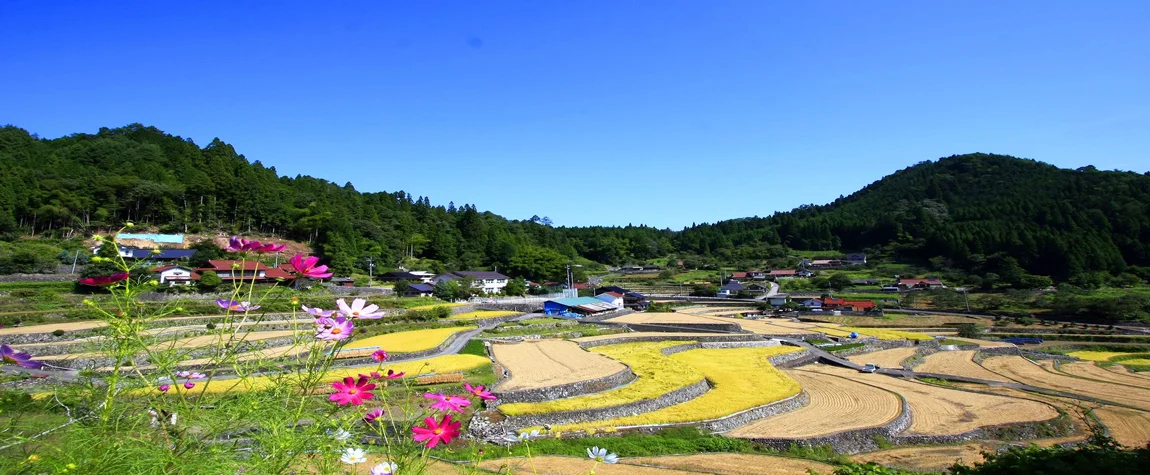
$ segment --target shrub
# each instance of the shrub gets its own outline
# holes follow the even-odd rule
[[[206,324],[206,329],[209,330],[214,330],[216,327],[217,326],[213,323],[210,322]]]
[[[59,337],[64,336],[66,332],[61,329],[57,329],[52,332],[53,337],[54,336]]]

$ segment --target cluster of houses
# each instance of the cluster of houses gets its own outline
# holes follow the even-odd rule
[[[544,302],[543,310],[545,314],[552,315],[583,316],[627,308],[641,311],[646,309],[650,304],[645,295],[616,286],[607,286],[594,289],[595,297],[578,297],[550,300]]]
[[[825,297],[827,298],[813,298],[800,302],[800,305],[814,311],[844,311],[865,312],[877,310],[877,305],[872,301],[861,300],[857,301],[846,300],[842,298]]]
[[[208,260],[208,266],[195,268],[183,265],[168,265],[152,268],[152,272],[159,283],[166,286],[189,285],[201,279],[204,272],[213,271],[225,282],[241,280],[247,282],[263,283],[295,279],[295,270],[290,264],[284,263],[274,267],[270,267],[259,262],[234,260]]]

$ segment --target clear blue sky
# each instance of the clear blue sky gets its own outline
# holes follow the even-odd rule
[[[549,215],[558,225],[639,224],[672,227],[775,212],[806,203],[825,203],[913,163],[958,153],[995,152],[1037,159],[1061,166],[1147,171],[1150,162],[1150,1],[1013,1],[563,1],[191,2],[45,2],[0,1],[0,119],[49,138],[139,122],[206,144],[218,136],[247,156],[289,175],[308,174],[369,191],[401,189],[439,204],[468,202],[511,218]]]

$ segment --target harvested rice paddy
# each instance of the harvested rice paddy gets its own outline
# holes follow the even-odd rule
[[[767,359],[773,356],[798,351],[798,347],[767,347],[723,349],[698,349],[677,353],[669,357],[679,365],[694,368],[701,372],[713,386],[710,391],[694,399],[650,412],[621,418],[560,426],[554,430],[561,431],[600,429],[657,424],[668,424],[712,420],[788,398],[798,394],[801,389],[797,382],[781,371],[773,367]]]
[[[447,318],[446,320],[455,321],[471,321],[489,319],[511,316],[520,314],[522,312],[506,311],[474,311],[463,313],[455,314]]]
[[[688,343],[683,341],[662,341],[618,344],[592,348],[591,351],[626,364],[631,367],[637,377],[636,381],[622,387],[607,391],[553,401],[530,403],[513,403],[500,405],[499,410],[505,414],[513,416],[611,407],[657,397],[703,380],[703,373],[693,367],[684,365],[661,353],[661,349]]]
[[[433,349],[447,340],[451,335],[475,329],[475,326],[461,326],[399,332],[380,335],[356,340],[344,347],[345,350],[366,349],[380,348],[392,353],[418,352]]]
[[[787,370],[786,373],[798,381],[809,397],[809,404],[792,411],[762,419],[737,428],[725,434],[732,437],[749,438],[801,438],[822,436],[849,430],[880,426],[894,420],[902,412],[902,403],[894,393],[835,375],[802,370]]]
[[[1150,388],[1150,379],[1131,373],[1122,374],[1099,367],[1093,362],[1088,361],[1086,362],[1064,363],[1058,366],[1058,370],[1069,375],[1122,384],[1145,388]]]
[[[810,370],[849,378],[855,381],[898,393],[906,399],[912,410],[912,424],[907,430],[907,434],[938,435],[960,434],[980,427],[1010,423],[1044,421],[1058,416],[1058,412],[1051,406],[1034,401],[949,389],[918,382],[880,375],[859,373],[853,370],[822,365],[816,365]]]
[[[1095,415],[1110,429],[1111,435],[1118,442],[1129,447],[1145,447],[1150,441],[1150,413],[1146,412],[1110,406],[1094,409]]]
[[[835,468],[823,463],[800,459],[765,455],[711,453],[705,454],[628,458],[623,461],[630,464],[708,473],[731,475],[785,475],[805,473],[809,470],[829,474]]]
[[[1142,389],[1070,376],[1049,371],[1020,356],[995,356],[983,360],[981,366],[1013,380],[1034,386],[1097,398],[1106,401],[1125,404],[1143,409],[1150,409],[1150,389]]]
[[[627,332],[629,333],[608,334],[576,338],[569,340],[578,343],[591,343],[606,340],[613,340],[621,338],[627,339],[648,338],[658,338],[668,340],[686,341],[697,338],[704,337],[715,337],[716,333],[676,332]]]
[[[897,448],[856,455],[851,457],[852,461],[863,463],[872,462],[887,466],[910,470],[938,472],[944,471],[957,462],[969,465],[985,460],[981,452],[990,448],[980,443],[967,443],[962,445],[946,446]]]
[[[923,362],[914,368],[915,372],[935,373],[966,377],[992,381],[1009,382],[1008,378],[986,369],[973,361],[976,351],[972,350],[962,351],[943,351],[926,356]]]
[[[626,366],[603,355],[585,350],[573,342],[561,340],[540,340],[506,344],[492,344],[491,349],[496,361],[510,372],[511,377],[498,386],[499,391],[509,391],[539,388],[595,379],[615,374],[626,370]]]
[[[868,364],[874,364],[880,367],[889,368],[901,368],[901,362],[907,358],[915,354],[917,348],[911,347],[903,347],[877,351],[853,356],[847,358],[852,362],[862,365]]]
[[[616,464],[596,464],[586,457],[538,456],[531,459],[523,458],[509,458],[490,460],[481,462],[479,466],[484,469],[500,473],[508,473],[516,475],[587,475],[594,468],[595,475],[697,475],[699,472],[633,465],[629,463],[629,459],[622,459]]]

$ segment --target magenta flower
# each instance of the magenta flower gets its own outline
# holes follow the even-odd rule
[[[180,371],[176,373],[176,376],[180,378],[195,379],[202,379],[206,377],[204,374],[198,372],[186,371]]]
[[[163,393],[168,391],[170,389],[170,385],[168,384],[163,384],[158,387],[158,390]]]
[[[424,397],[437,401],[429,406],[435,410],[446,411],[464,412],[463,408],[468,406],[472,403],[468,399],[456,396],[450,396],[439,393],[425,393]]]
[[[317,266],[319,259],[311,255],[305,259],[302,254],[297,254],[289,260],[289,261],[296,271],[298,275],[305,277],[316,279],[322,279],[331,277],[334,273],[326,272],[329,266],[323,265]]]
[[[361,373],[357,375],[359,376],[357,377],[363,378],[367,378],[373,380],[377,380],[382,379],[381,373],[374,371],[366,375]]]
[[[320,318],[316,320],[316,337],[318,340],[331,341],[336,341],[345,339],[351,336],[354,330],[354,326],[352,321],[343,317],[337,317],[335,318]]]
[[[366,413],[363,418],[366,423],[372,423],[376,420],[381,418],[384,414],[383,408],[376,408]]]
[[[366,305],[366,300],[357,298],[353,300],[352,304],[349,306],[344,299],[338,299],[337,304],[340,309],[340,313],[344,316],[349,318],[372,319],[378,319],[384,316],[383,312],[376,312],[380,308],[376,305]]]
[[[18,352],[8,345],[0,345],[0,362],[7,364],[12,364],[31,369],[42,369],[43,363],[31,360],[32,356],[28,353],[24,353]]]
[[[216,302],[218,306],[224,309],[236,312],[244,312],[253,311],[261,307],[258,305],[253,305],[249,302],[245,301],[238,301],[221,299],[217,299]]]
[[[495,400],[498,398],[489,391],[486,391],[482,385],[473,386],[466,382],[465,382],[463,386],[468,392],[477,397],[483,400]]]
[[[453,422],[450,415],[446,415],[437,423],[433,417],[426,418],[424,422],[424,426],[417,426],[413,427],[413,440],[420,442],[425,442],[427,448],[433,448],[441,442],[448,445],[452,439],[460,435],[461,422]]]
[[[386,360],[388,356],[386,351],[381,349],[374,351],[371,355],[372,359],[378,362],[382,362]]]
[[[117,273],[110,276],[100,276],[80,279],[77,281],[81,284],[91,286],[109,286],[125,280],[129,278],[129,273]]]
[[[236,236],[232,236],[229,240],[229,244],[225,249],[225,251],[232,252],[240,252],[255,251],[262,247],[262,244],[258,241],[249,240]]]
[[[191,389],[195,387],[195,383],[193,383],[189,381],[190,382],[185,382],[183,385],[185,388],[190,390]]]
[[[405,372],[399,372],[397,373],[393,370],[389,369],[387,372],[386,377],[388,379],[397,379],[403,377],[405,374]]]
[[[332,383],[332,387],[337,391],[329,396],[329,400],[334,402],[341,406],[349,404],[356,405],[361,405],[366,400],[371,399],[375,396],[370,391],[377,386],[373,383],[368,383],[367,378],[361,377],[357,380],[347,376],[343,380]]]
[[[326,311],[319,308],[309,307],[305,305],[301,305],[302,310],[316,318],[329,317],[336,313],[336,310]]]
[[[286,249],[286,245],[282,244],[267,243],[263,245],[256,249],[256,252],[280,252]]]

